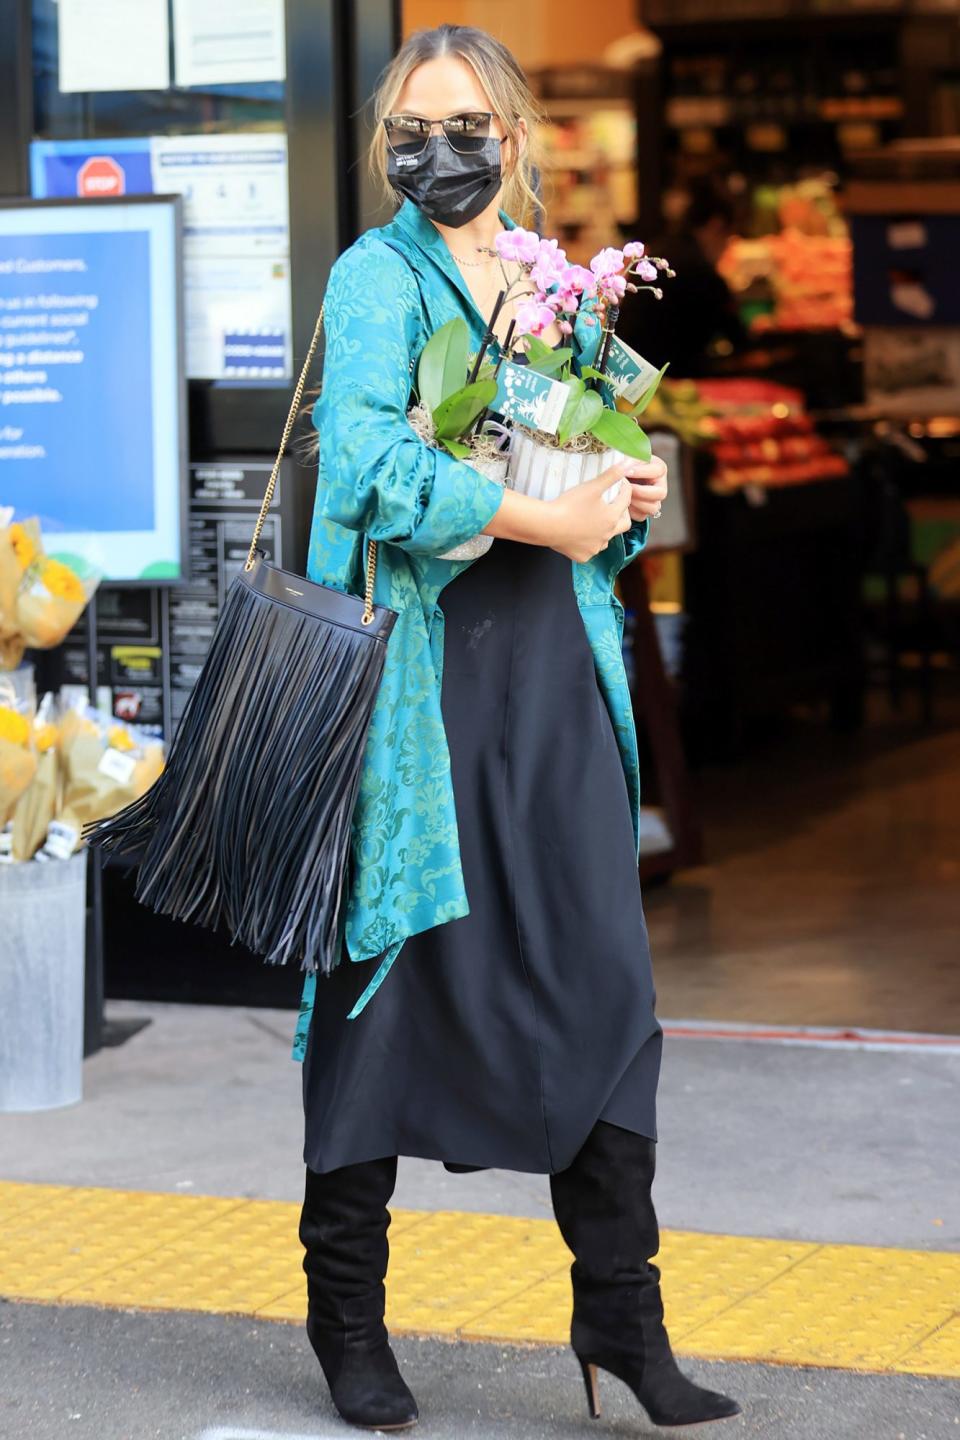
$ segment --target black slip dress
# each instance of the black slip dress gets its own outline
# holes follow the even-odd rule
[[[656,1140],[656,1097],[662,1044],[624,771],[573,586],[572,561],[553,549],[496,538],[489,550],[445,586],[438,600],[445,616],[441,708],[449,747],[461,856],[470,914],[408,937],[377,993],[354,1021],[345,1018],[379,963],[343,961],[329,978],[319,978],[303,1068],[306,1165],[319,1171],[393,1154],[438,1159],[452,1169],[493,1167],[547,1174],[567,1168],[599,1118]]]

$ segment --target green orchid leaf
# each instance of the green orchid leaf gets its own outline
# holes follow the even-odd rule
[[[580,369],[581,376],[586,379],[598,379],[607,384],[613,386],[614,382],[613,377],[599,370],[595,367],[590,365],[583,365]]]
[[[619,450],[632,457],[647,462],[651,459],[652,452],[650,442],[646,434],[629,415],[604,407],[603,412],[588,427],[591,433],[609,447]]]
[[[467,359],[469,336],[466,322],[458,315],[433,334],[422,349],[417,368],[417,390],[420,401],[431,413],[435,412],[445,399],[462,387],[467,375]]]
[[[627,413],[631,415],[638,415],[644,412],[657,392],[663,377],[668,367],[668,361],[659,371],[649,387]]]
[[[596,391],[588,390],[584,381],[580,377],[574,376],[565,381],[570,394],[562,412],[557,432],[558,441],[562,444],[574,436],[588,430],[598,410],[603,410],[603,399]]]
[[[463,459],[470,455],[471,451],[470,446],[461,440],[453,439],[444,439],[440,441],[440,445],[455,458]]]
[[[531,335],[525,336],[527,364],[533,365],[551,357],[553,353],[552,349],[538,337]]]
[[[596,391],[585,390],[567,416],[565,425],[558,431],[558,439],[562,443],[576,435],[590,430],[598,414],[605,409],[602,398]]]
[[[497,382],[491,379],[463,386],[445,399],[433,412],[437,440],[457,439],[472,425],[482,411],[489,406],[497,392]]]
[[[563,347],[556,350],[549,350],[546,358],[528,364],[527,368],[546,375],[552,375],[562,368],[571,360],[573,352],[570,347]]]
[[[574,375],[563,382],[567,385],[569,394],[561,415],[557,433],[558,440],[563,443],[569,436],[568,426],[574,410],[576,406],[586,389],[585,384],[581,378]]]

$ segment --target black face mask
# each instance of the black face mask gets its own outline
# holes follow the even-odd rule
[[[499,190],[501,182],[501,138],[487,137],[478,149],[468,154],[461,154],[454,150],[443,136],[430,136],[422,153],[410,157],[387,152],[387,176],[392,187],[411,200],[429,218],[441,224],[457,228],[472,220],[486,208]]]

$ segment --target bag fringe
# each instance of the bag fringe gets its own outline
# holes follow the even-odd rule
[[[238,941],[273,964],[299,958],[302,969],[328,974],[340,960],[342,893],[364,748],[387,647],[356,631],[272,602],[237,578],[229,590],[203,669],[186,705],[160,777],[143,796],[113,816],[84,827],[83,839],[118,857],[140,856],[134,893],[137,900],[161,914],[213,928],[223,922]]]

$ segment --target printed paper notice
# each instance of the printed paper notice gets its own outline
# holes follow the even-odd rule
[[[187,374],[192,378],[247,382],[282,383],[291,373],[291,309],[286,135],[254,131],[248,134],[157,136],[137,139],[34,141],[31,146],[31,184],[36,198],[180,193],[183,198],[184,241],[183,247]]]
[[[291,371],[289,237],[286,135],[253,132],[247,135],[153,137],[151,149],[154,193],[180,193],[184,199],[184,271],[186,298],[186,341],[188,374],[194,377],[283,380]]]
[[[62,93],[167,89],[169,85],[169,37],[167,0],[58,0],[59,89]]]
[[[285,78],[284,0],[173,0],[176,84],[182,87],[281,81]]]

